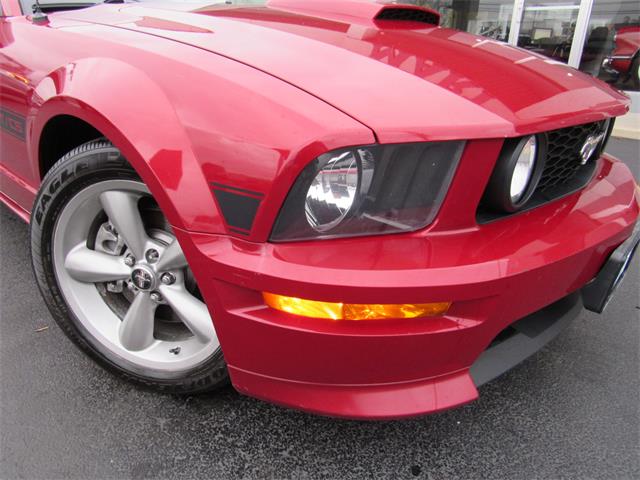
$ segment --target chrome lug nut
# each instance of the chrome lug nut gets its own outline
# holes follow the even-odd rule
[[[126,265],[130,267],[134,266],[136,262],[135,257],[132,256],[134,255],[129,254],[125,257],[124,261]]]
[[[119,281],[109,282],[107,283],[106,288],[108,292],[115,293],[122,293],[124,284],[124,282],[120,280]]]
[[[150,295],[151,300],[157,303],[161,303],[163,300],[162,296],[157,292],[152,292]]]
[[[146,259],[149,263],[155,263],[158,261],[159,257],[159,253],[157,250],[153,249],[149,249],[146,253],[145,255]]]
[[[163,273],[161,276],[161,282],[166,285],[170,285],[174,283],[175,283],[176,279],[174,275],[170,273],[166,272],[168,273]]]

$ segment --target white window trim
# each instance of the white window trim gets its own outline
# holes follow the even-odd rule
[[[594,0],[581,0],[580,6],[577,19],[569,57],[568,61],[568,65],[578,69],[579,67],[585,43],[587,39],[588,28]]]
[[[511,22],[508,43],[512,45],[517,46],[524,10],[524,4],[525,0],[514,0],[513,12]]]

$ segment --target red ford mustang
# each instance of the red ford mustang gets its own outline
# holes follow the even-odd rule
[[[438,13],[416,7],[352,0],[279,0],[248,6],[183,3],[120,3],[70,10],[70,4],[45,4],[32,15],[31,1],[0,0],[1,163],[2,202],[30,224],[33,271],[50,312],[70,339],[103,366],[132,381],[174,393],[202,392],[230,381],[242,393],[311,412],[357,418],[393,418],[434,412],[475,400],[477,388],[538,350],[584,307],[601,312],[625,271],[639,240],[640,191],[626,165],[602,153],[616,117],[627,112],[629,99],[604,83],[541,56],[498,42],[438,26]]]
[[[626,26],[619,28],[614,37],[615,47],[611,55],[604,59],[603,64],[604,69],[616,76],[620,76],[622,81],[630,80],[634,89],[640,89],[640,26],[636,25],[632,26]]]

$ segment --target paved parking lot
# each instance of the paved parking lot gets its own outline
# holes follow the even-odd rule
[[[348,421],[317,417],[277,407],[236,394],[231,388],[206,396],[178,398],[141,390],[111,376],[82,355],[63,335],[49,315],[37,291],[28,260],[28,227],[2,207],[0,213],[0,478],[263,478],[270,477],[321,478],[602,478],[611,479],[640,478],[640,415],[639,404],[640,382],[640,280],[636,261],[604,316],[585,313],[545,349],[503,377],[481,388],[479,401],[457,410],[412,420],[376,423]],[[609,151],[626,158],[640,179],[640,147],[637,141],[613,141]]]

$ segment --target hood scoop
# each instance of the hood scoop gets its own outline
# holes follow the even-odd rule
[[[362,0],[271,0],[266,4],[270,8],[305,15],[337,20],[342,20],[353,23],[362,22],[384,22],[386,27],[391,22],[401,22],[406,26],[417,23],[438,26],[440,21],[440,14],[436,11],[427,8],[411,5],[400,5],[382,1]]]
[[[415,8],[397,7],[384,7],[376,16],[374,20],[393,21],[403,21],[421,23],[438,26],[439,25],[440,17],[439,13],[425,8]]]

